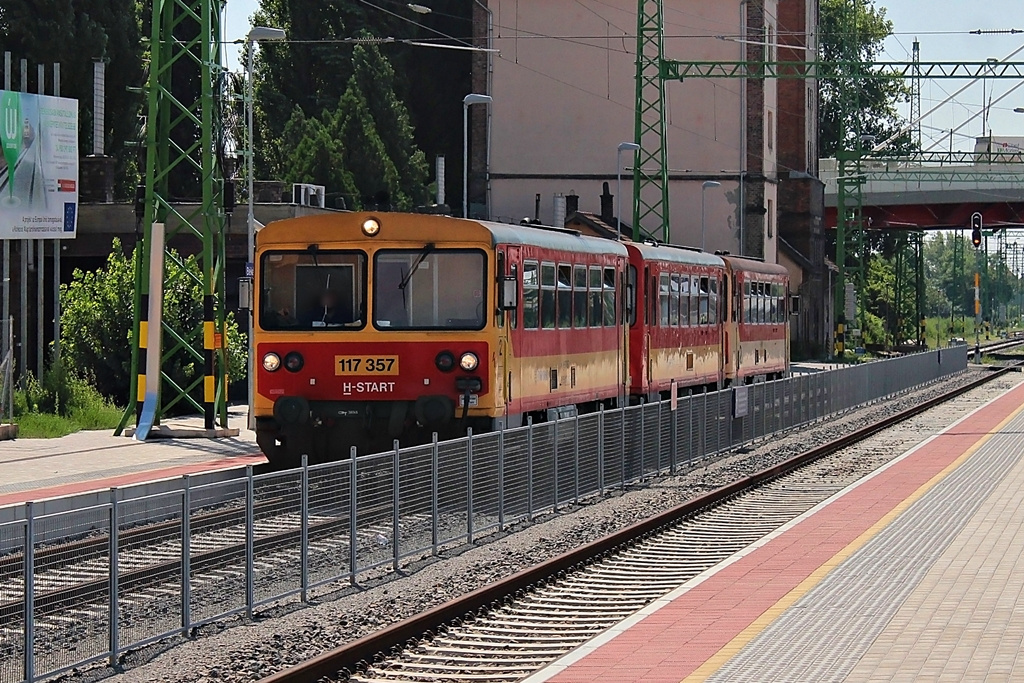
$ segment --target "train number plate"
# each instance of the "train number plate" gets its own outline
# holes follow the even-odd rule
[[[335,356],[335,376],[365,375],[399,375],[399,356]]]

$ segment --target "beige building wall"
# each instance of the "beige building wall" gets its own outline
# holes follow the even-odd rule
[[[515,222],[534,215],[536,194],[541,194],[540,219],[547,224],[553,220],[553,194],[579,194],[580,210],[599,212],[603,182],[617,195],[616,145],[634,138],[636,0],[544,0],[490,0],[486,3],[491,12],[491,46],[501,52],[492,56],[488,202],[490,218]],[[738,180],[746,165],[747,92],[741,79],[696,79],[666,83],[666,110],[670,180],[670,241],[700,246],[702,185],[705,180],[717,180],[722,186],[706,189],[706,249],[738,253],[744,222],[744,201]],[[746,27],[746,4],[735,0],[665,0],[665,57],[686,61],[735,61],[745,59],[746,44],[738,39]],[[774,221],[771,241],[765,236],[765,256],[774,261]],[[623,172],[623,194],[631,197],[631,173]],[[775,109],[774,86],[765,92],[766,108]],[[629,200],[622,205],[623,221],[632,222]],[[622,157],[623,167],[632,167],[632,154]],[[766,195],[778,206],[773,185]],[[770,159],[774,153],[764,143],[763,154]]]

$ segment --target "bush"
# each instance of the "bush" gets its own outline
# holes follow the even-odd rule
[[[70,372],[62,363],[51,363],[50,368],[45,371],[41,381],[29,374],[24,389],[14,392],[14,421],[19,424],[19,436],[27,438],[60,436],[82,429],[113,429],[117,424],[122,412],[86,381]]]
[[[131,375],[133,304],[135,284],[135,254],[125,256],[119,240],[115,239],[105,267],[92,272],[76,270],[70,283],[61,287],[62,328],[61,341],[64,361],[76,376],[86,379],[104,396],[118,403],[127,403],[130,382],[136,381]],[[200,265],[194,256],[183,258],[172,252],[165,265],[164,318],[175,331],[200,330],[203,317],[203,294]],[[245,377],[246,342],[230,314],[226,322],[228,380],[243,381]],[[186,387],[203,375],[203,364],[185,353],[178,353],[165,365],[164,370],[178,386]],[[166,333],[163,339],[164,354],[175,342]],[[192,395],[197,402],[202,402],[202,383]],[[178,410],[188,410],[186,405],[178,403]]]

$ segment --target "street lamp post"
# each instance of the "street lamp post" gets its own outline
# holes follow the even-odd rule
[[[621,240],[621,215],[622,195],[621,184],[622,177],[621,154],[624,151],[635,153],[640,150],[640,145],[636,143],[626,141],[618,144],[617,149],[617,196],[616,230],[617,238]],[[636,234],[637,226],[634,226],[634,234]]]
[[[482,94],[470,93],[463,100],[463,122],[464,126],[463,165],[463,218],[469,218],[468,211],[469,202],[468,199],[468,143],[468,111],[470,106],[474,104],[489,104],[493,101],[491,96]]]
[[[705,191],[709,188],[719,187],[722,184],[718,181],[708,180],[702,183],[701,192],[701,251],[705,250],[706,229],[705,218]]]
[[[255,43],[265,41],[280,41],[286,39],[286,32],[282,29],[258,26],[251,28],[245,39],[246,52],[246,132],[247,139],[246,150],[247,200],[247,255],[246,278],[251,270],[253,278],[255,273],[255,223],[253,207],[254,203],[254,179],[253,160],[254,154],[253,99],[253,56]],[[255,398],[254,385],[255,366],[254,361],[255,350],[253,340],[255,311],[249,303],[248,328],[247,380],[249,408],[247,424],[250,430],[255,429],[254,411],[253,407]]]

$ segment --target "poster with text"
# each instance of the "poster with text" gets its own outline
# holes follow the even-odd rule
[[[0,144],[2,151],[0,162],[0,239],[67,239],[76,237],[78,211],[78,100],[0,90]]]

